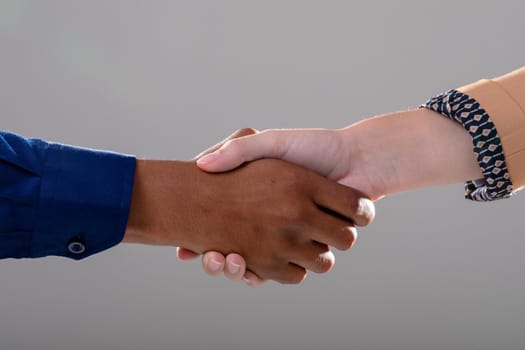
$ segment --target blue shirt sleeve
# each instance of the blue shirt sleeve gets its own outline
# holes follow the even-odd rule
[[[136,162],[135,157],[109,152],[88,149],[48,142],[37,139],[28,139],[12,133],[0,131],[0,258],[32,258],[54,255],[80,259],[112,247],[122,240],[128,218]]]

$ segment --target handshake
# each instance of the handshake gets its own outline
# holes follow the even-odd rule
[[[340,160],[334,159],[331,166],[326,157],[338,150],[322,147],[314,152],[309,148],[321,146],[315,143],[301,149],[296,156],[304,159],[296,164],[309,166],[312,170],[277,159],[254,160],[260,158],[286,158],[285,153],[275,141],[271,131],[259,133],[251,129],[242,129],[196,158],[197,162],[160,161],[138,160],[137,165],[130,214],[124,242],[179,246],[179,257],[186,260],[204,253],[205,269],[211,274],[223,272],[233,280],[244,278],[250,284],[255,285],[268,278],[283,283],[299,283],[304,280],[307,270],[319,273],[327,272],[334,265],[334,257],[329,247],[345,250],[349,250],[357,238],[355,226],[369,225],[374,216],[374,204],[358,191],[326,178],[336,170]],[[326,138],[331,143],[326,146],[338,146],[335,131],[311,131],[311,136]],[[226,254],[229,266],[224,267]]]
[[[429,109],[416,109],[367,119],[339,130],[317,129],[273,130],[258,132],[252,129],[242,129],[190,162],[143,160],[137,161],[131,206],[124,242],[178,246],[178,257],[185,261],[203,255],[203,269],[211,275],[223,273],[232,280],[244,279],[249,285],[256,286],[266,280],[274,280],[283,283],[299,283],[304,280],[307,270],[319,273],[327,272],[335,264],[331,248],[349,250],[356,239],[356,226],[365,226],[372,222],[375,214],[373,202],[387,195],[417,188],[484,178],[472,149],[472,138],[459,125]]]

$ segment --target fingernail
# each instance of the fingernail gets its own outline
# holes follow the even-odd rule
[[[213,152],[213,153],[208,154],[197,160],[197,164],[202,165],[208,164],[212,162],[216,159],[217,159],[219,155],[218,154],[217,152]]]
[[[215,260],[210,260],[208,263],[208,268],[213,272],[218,272],[221,267],[221,263]]]
[[[227,264],[227,268],[229,273],[232,274],[237,274],[240,270],[240,265],[236,264],[232,262],[231,262]]]

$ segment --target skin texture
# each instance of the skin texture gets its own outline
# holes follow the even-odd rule
[[[315,129],[271,130],[257,132],[224,142],[215,152],[199,159],[198,164],[202,169],[211,172],[226,171],[246,162],[262,158],[280,158],[305,167],[321,175],[345,185],[358,189],[373,201],[388,195],[417,188],[453,183],[482,178],[482,174],[472,150],[472,140],[469,134],[458,124],[432,111],[425,109],[416,109],[407,111],[392,113],[367,119],[339,130]],[[227,272],[231,260],[240,265],[240,271],[244,270],[245,264],[238,256],[226,257],[215,252],[209,252],[203,258],[205,272],[210,272],[210,263],[223,266]],[[256,286],[264,282],[248,272],[243,276],[249,285]]]
[[[194,162],[139,160],[137,165],[129,220],[123,242],[159,245],[183,246],[198,254],[213,251],[226,255],[234,252],[243,256],[247,267],[259,277],[285,283],[299,283],[305,278],[307,269],[318,273],[328,272],[335,260],[328,246],[344,250],[350,249],[355,239],[354,223],[367,224],[374,218],[373,204],[362,196],[359,192],[331,181],[303,168],[283,161],[267,159],[247,164],[227,173],[215,174],[204,173]]]
[[[202,268],[209,276],[217,276],[223,274],[227,278],[233,281],[237,281],[244,280],[247,284],[255,287],[261,285],[264,281],[252,272],[246,269],[246,264],[243,257],[236,253],[231,253],[225,256],[217,252],[210,251],[202,255]],[[249,128],[243,128],[238,130],[220,142],[197,155],[193,160],[196,160],[219,149],[227,142],[234,139],[258,133],[257,129]],[[201,255],[190,250],[181,247],[177,247],[177,257],[182,261],[193,260],[201,256]]]

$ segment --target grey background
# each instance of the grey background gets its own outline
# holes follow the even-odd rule
[[[42,1],[0,0],[0,102],[1,128],[33,137],[157,158],[188,159],[239,127],[342,127],[367,116],[416,106],[436,93],[486,77],[496,76],[524,65],[525,46],[523,42],[525,2],[521,1],[249,1]],[[122,245],[78,263],[61,258],[0,262],[0,349],[271,349],[523,349],[525,345],[525,289],[522,216],[525,194],[490,204],[477,204],[463,201],[461,184],[399,194],[378,202],[376,224],[361,230],[359,242],[350,253],[336,252],[337,263],[331,274],[310,276],[303,285],[294,287],[271,284],[256,290],[204,275],[198,262],[179,263],[172,248]]]

